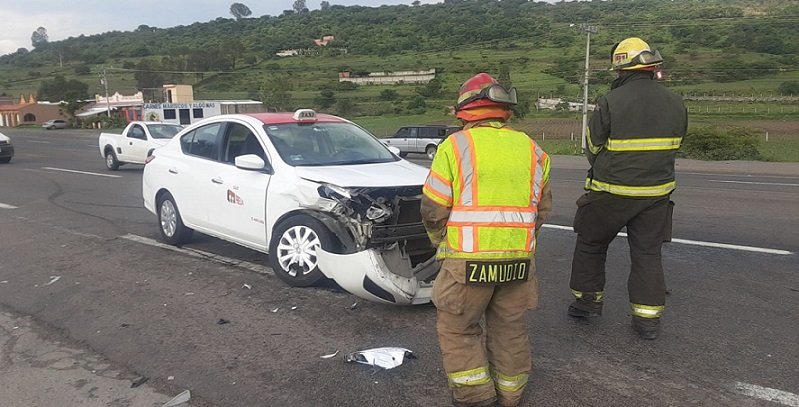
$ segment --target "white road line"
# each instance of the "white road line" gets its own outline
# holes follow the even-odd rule
[[[743,184],[762,185],[785,186],[792,186],[799,187],[799,184],[781,183],[754,182],[746,181],[719,180],[706,180],[709,182],[726,183]]]
[[[745,251],[764,253],[778,255],[791,255],[793,252],[785,250],[764,248],[748,246],[720,243],[699,241],[684,239],[673,238],[671,242],[689,245],[709,247]],[[548,228],[562,230],[573,231],[572,227],[557,225],[544,224],[543,227]],[[627,237],[627,233],[623,232],[619,232],[618,236]]]
[[[780,404],[792,407],[799,407],[799,396],[792,393],[742,382],[735,382],[735,389],[742,394],[747,396]]]
[[[786,175],[778,175],[756,174],[733,174],[711,173],[687,172],[682,172],[678,170],[678,174],[695,175],[722,177],[750,178],[752,177],[765,178],[778,178],[795,179],[799,179],[799,177]]]
[[[1,203],[0,204],[0,208],[7,209],[17,209],[18,207],[12,205]]]
[[[43,167],[41,168],[47,170],[56,171],[74,173],[88,175],[105,177],[116,178],[120,178],[123,176],[116,175],[104,174],[89,172],[74,170],[58,168],[50,167]]]
[[[30,140],[26,140],[26,142],[33,143],[49,144],[52,142],[48,141]]]
[[[262,274],[275,275],[271,268],[256,264],[207,252],[199,250],[183,247],[177,247],[161,243],[149,238],[136,235],[129,234],[120,237],[132,241],[160,248],[173,251],[179,252],[193,257],[212,260],[222,264],[235,266],[247,269]]]

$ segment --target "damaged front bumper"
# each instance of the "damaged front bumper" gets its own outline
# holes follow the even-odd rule
[[[399,305],[413,305],[429,303],[431,298],[433,280],[440,268],[440,264],[434,257],[412,268],[410,259],[402,255],[398,244],[388,249],[369,249],[349,254],[335,254],[319,249],[317,253],[319,267],[323,274],[332,279],[344,289],[351,293],[368,300]]]

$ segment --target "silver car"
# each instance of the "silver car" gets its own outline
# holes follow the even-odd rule
[[[65,120],[59,119],[52,119],[54,120],[50,120],[43,122],[42,127],[48,130],[57,129],[64,129],[67,127],[67,123]]]
[[[400,151],[400,157],[406,157],[408,153],[418,153],[427,155],[428,158],[432,160],[437,152],[437,146],[449,135],[461,129],[459,126],[440,125],[425,125],[421,126],[406,126],[399,129],[393,136],[382,139],[383,143],[389,146],[397,147]]]

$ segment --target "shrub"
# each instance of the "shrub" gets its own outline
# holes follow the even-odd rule
[[[741,127],[704,126],[689,129],[681,148],[681,154],[688,158],[707,160],[759,160],[759,153],[758,149],[759,143],[758,136],[753,130]]]

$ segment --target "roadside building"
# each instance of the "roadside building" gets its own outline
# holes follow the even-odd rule
[[[22,93],[18,100],[6,98],[0,99],[0,127],[16,127],[22,125],[40,125],[47,120],[56,119],[67,119],[60,113],[59,103],[43,102],[38,102],[32,93],[26,98]]]

